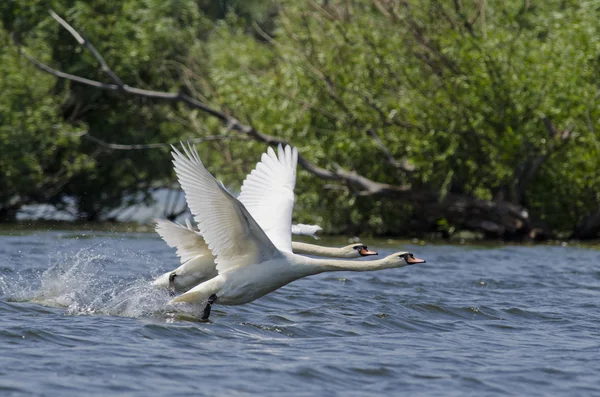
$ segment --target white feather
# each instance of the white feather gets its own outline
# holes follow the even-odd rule
[[[181,186],[185,193],[186,200],[201,233],[214,256],[217,270],[220,273],[234,267],[257,263],[281,256],[279,252],[244,206],[223,187],[206,169],[202,163],[196,150],[192,145],[182,146],[186,156],[173,147],[173,164]]]
[[[246,178],[242,185],[240,194],[238,198],[244,205],[276,247],[282,251],[292,252],[291,241],[291,223],[294,204],[294,191],[296,179],[296,170],[298,155],[297,149],[289,146],[283,147],[279,144],[277,156],[271,147],[262,155],[261,160]]]
[[[356,271],[377,270],[388,268],[405,266],[411,264],[424,262],[413,257],[408,253],[397,253],[378,261],[362,262],[315,259],[295,254],[275,247],[244,206],[213,178],[203,165],[195,148],[190,145],[184,148],[185,156],[174,148],[173,161],[180,183],[186,195],[186,199],[200,230],[208,246],[216,257],[218,275],[198,285],[187,292],[173,299],[170,303],[207,303],[203,318],[207,320],[212,303],[236,305],[250,302],[283,286],[299,278],[328,271],[352,270]],[[280,150],[279,163],[292,168],[294,161],[293,151],[287,150]],[[261,161],[271,170],[279,167],[273,158],[273,152]],[[287,222],[287,233],[291,236],[291,224]]]
[[[198,256],[207,255],[212,255],[200,233],[194,230],[186,218],[187,227],[167,220],[156,220],[156,225],[155,230],[167,244],[170,247],[177,248],[177,254],[181,259],[181,264]]]

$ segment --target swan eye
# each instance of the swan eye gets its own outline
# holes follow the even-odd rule
[[[360,251],[364,249],[367,250],[367,246],[363,245],[357,245],[352,248],[358,251]]]

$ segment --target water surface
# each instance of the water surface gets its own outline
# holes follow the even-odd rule
[[[69,231],[0,236],[0,396],[151,396],[206,395],[238,396],[263,395],[309,396],[428,395],[435,396],[550,395],[583,396],[600,394],[600,330],[600,252],[592,249],[554,246],[511,246],[487,248],[431,245],[401,245],[379,249],[381,255],[407,249],[429,262],[424,265],[366,273],[343,272],[324,274],[300,280],[250,304],[237,307],[214,306],[211,323],[196,322],[190,314],[175,313],[166,306],[169,296],[148,286],[149,279],[178,265],[173,250],[152,234],[81,232]]]

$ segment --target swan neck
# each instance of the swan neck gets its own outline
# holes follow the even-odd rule
[[[322,256],[327,257],[334,257],[338,258],[342,257],[346,257],[345,251],[339,248],[332,247],[328,247],[305,243],[297,242],[292,242],[292,249],[295,254],[308,255]]]
[[[306,266],[307,265],[312,269],[314,274],[325,272],[340,271],[371,271],[406,266],[406,264],[401,264],[392,260],[388,257],[377,260],[366,261],[346,260],[322,259],[304,257],[300,257]]]

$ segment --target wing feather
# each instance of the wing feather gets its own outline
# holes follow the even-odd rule
[[[185,193],[186,200],[197,224],[199,230],[216,259],[217,269],[220,273],[229,268],[261,262],[281,255],[274,244],[270,240],[245,207],[222,186],[208,171],[202,163],[196,149],[189,143],[188,146],[182,145],[185,155],[174,147],[172,152],[174,168],[181,186]]]
[[[159,219],[156,222],[155,230],[170,247],[177,248],[177,254],[181,259],[182,264],[193,258],[205,255],[212,255],[201,234],[193,229],[186,218],[187,227],[171,221]]]
[[[268,237],[279,250],[292,252],[291,241],[291,224],[294,201],[294,191],[296,179],[296,169],[298,157],[297,149],[289,146],[283,147],[278,145],[278,154],[270,147],[262,156],[260,161],[243,182],[239,199],[262,228]]]

